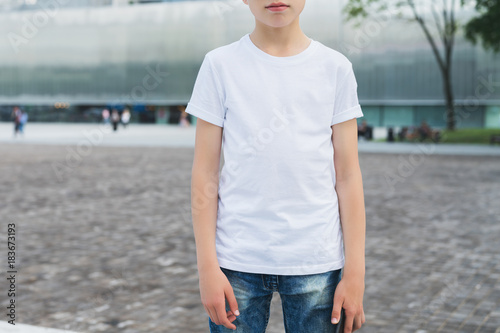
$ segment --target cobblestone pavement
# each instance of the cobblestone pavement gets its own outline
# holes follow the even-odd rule
[[[84,332],[208,332],[208,319],[199,297],[194,237],[190,217],[190,176],[193,148],[156,148],[96,147],[76,154],[77,146],[12,145],[4,144],[0,146],[0,216],[2,223],[1,247],[6,255],[6,223],[15,223],[17,231],[17,321],[21,323]],[[500,159],[496,157],[469,157],[426,155],[397,155],[360,153],[360,160],[363,174],[367,219],[367,257],[365,305],[366,323],[360,332],[500,332]],[[268,333],[284,332],[279,294],[274,294]],[[8,283],[2,282],[2,304],[6,306],[5,291]]]

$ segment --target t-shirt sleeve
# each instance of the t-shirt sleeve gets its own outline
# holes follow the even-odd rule
[[[333,114],[332,120],[330,126],[355,118],[364,117],[362,110],[358,100],[357,91],[357,82],[353,70],[352,65],[350,62],[348,71],[343,78],[338,81],[336,91]]]
[[[186,108],[186,112],[222,128],[223,126],[225,115],[224,98],[222,93],[223,89],[218,76],[211,63],[209,58],[206,54],[205,57],[200,68],[196,79],[191,97]]]

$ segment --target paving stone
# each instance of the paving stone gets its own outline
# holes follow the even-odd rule
[[[65,164],[68,153],[66,146],[4,144],[0,146],[0,215],[4,223],[16,223],[18,248],[18,322],[81,332],[173,332],[208,332],[208,317],[200,301],[195,246],[190,213],[190,178],[193,148],[151,147],[94,147],[91,153],[59,177],[54,165]],[[365,313],[367,320],[360,332],[438,332],[467,332],[482,325],[480,332],[497,332],[500,326],[499,297],[500,257],[497,244],[500,231],[500,175],[498,157],[476,157],[429,155],[413,173],[390,185],[388,175],[398,174],[398,166],[410,155],[360,153],[367,217],[367,225]],[[284,333],[279,294],[274,293],[268,332]]]

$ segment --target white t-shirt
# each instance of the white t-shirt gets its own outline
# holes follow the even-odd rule
[[[186,112],[223,128],[222,147],[224,162],[220,175],[216,237],[216,251],[220,267],[244,272],[286,275],[314,274],[342,268],[344,264],[343,240],[338,206],[331,125],[364,116],[357,98],[357,85],[351,62],[342,54],[313,39],[307,48],[298,54],[286,57],[273,56],[258,48],[247,33],[238,41],[217,48],[207,53],[200,68]]]

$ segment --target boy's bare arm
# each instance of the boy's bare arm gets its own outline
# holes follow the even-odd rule
[[[359,165],[357,140],[357,122],[355,118],[332,126],[332,137],[334,149],[334,160],[336,175],[336,191],[338,196],[340,216],[345,250],[345,263],[342,279],[335,296],[332,318],[339,318],[341,307],[345,309],[346,316],[345,333],[358,330],[365,321],[363,305],[365,266],[365,235],[366,223],[364,198],[361,169]]]
[[[218,203],[218,194],[219,170],[221,151],[222,128],[209,123],[198,118],[196,129],[196,133],[194,159],[192,168],[191,189],[191,202],[193,225],[196,244],[198,268],[202,270],[212,267],[219,267],[216,255],[215,237]]]
[[[192,219],[196,245],[197,261],[200,283],[200,289],[201,299],[207,313],[216,325],[223,325],[228,328],[235,330],[236,326],[232,323],[239,314],[237,302],[231,285],[219,266],[216,251],[216,230],[218,201],[219,168],[220,164],[222,133],[222,128],[198,118],[196,128],[195,152],[192,170],[191,193]],[[226,311],[225,301],[227,299],[230,309]]]
[[[336,191],[338,195],[340,215],[344,239],[345,253],[346,260],[344,270],[344,274],[364,277],[365,269],[365,209],[362,176],[359,163],[358,154],[357,124],[356,119],[352,119],[345,122],[332,126],[333,130],[332,138],[334,147],[334,161],[336,173]]]

